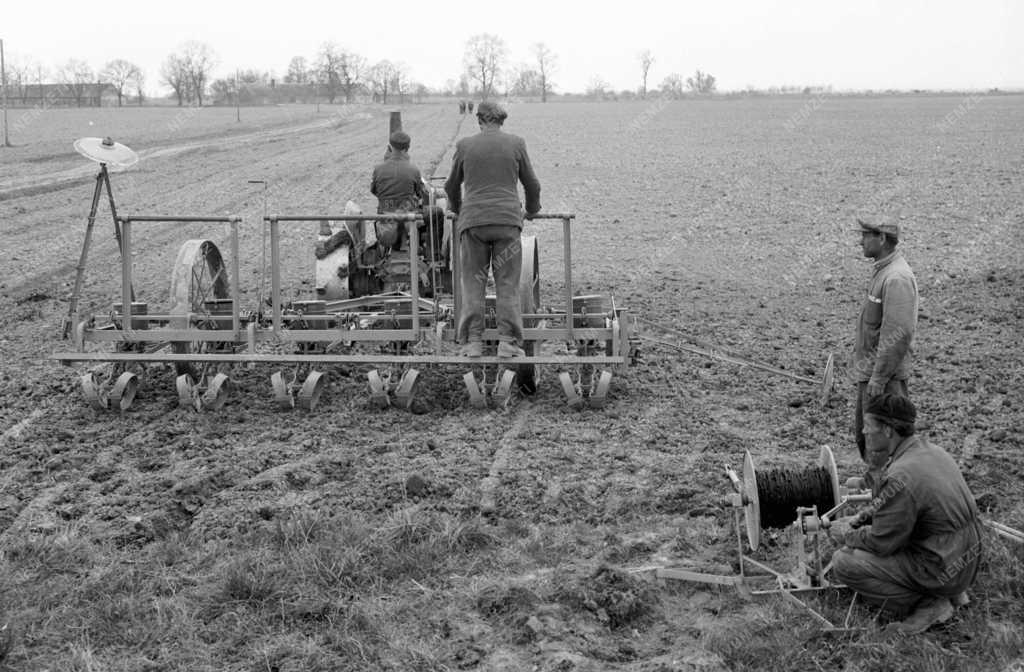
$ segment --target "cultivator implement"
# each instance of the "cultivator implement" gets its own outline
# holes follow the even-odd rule
[[[456,354],[455,328],[462,302],[450,279],[459,275],[450,235],[439,246],[434,225],[421,212],[359,215],[348,212],[341,215],[265,216],[262,223],[270,233],[270,301],[244,309],[239,282],[239,217],[118,216],[121,241],[121,296],[106,314],[73,314],[73,349],[52,355],[61,362],[108,363],[105,374],[92,370],[81,377],[82,394],[97,409],[127,410],[135,399],[145,363],[161,362],[174,365],[179,405],[197,410],[217,410],[228,400],[233,365],[271,364],[281,367],[270,376],[272,398],[282,407],[313,410],[321,400],[329,372],[323,368],[334,364],[365,365],[371,404],[411,409],[423,373],[419,366],[444,365],[466,368],[463,379],[472,406],[506,406],[517,393],[532,394],[537,389],[538,367],[555,367],[569,408],[604,406],[615,368],[634,362],[638,347],[636,320],[610,297],[573,295],[571,267],[571,213],[540,214],[534,219],[563,222],[566,301],[560,310],[540,310],[539,251],[535,237],[523,236],[523,270],[520,284],[526,357],[503,359],[494,354],[498,340],[492,308],[488,316],[483,357],[469,359]],[[343,285],[320,282],[321,266],[339,257],[335,249],[318,261],[317,295],[306,300],[284,301],[282,285],[281,228],[319,221],[322,239],[334,236],[334,228],[362,226],[381,221],[398,222],[422,232],[428,248],[421,252],[421,235],[408,235],[408,251],[381,259],[370,273],[361,263],[358,236],[349,236],[339,250],[349,263],[334,268],[332,278],[348,279]],[[188,239],[181,245],[170,274],[170,294],[163,312],[133,293],[133,237],[137,226],[185,224],[229,225],[228,259],[211,239]]]

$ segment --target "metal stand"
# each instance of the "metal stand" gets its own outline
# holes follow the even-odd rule
[[[849,631],[853,602],[847,612],[846,621],[840,626],[833,623],[798,596],[803,594],[845,586],[830,581],[827,577],[832,563],[824,564],[819,535],[830,526],[830,519],[849,504],[870,501],[870,493],[849,491],[838,484],[838,476],[831,450],[823,445],[818,464],[829,471],[833,482],[835,507],[820,515],[816,506],[796,508],[794,522],[789,528],[794,539],[793,550],[795,565],[790,571],[780,571],[752,557],[744,549],[744,531],[751,550],[756,550],[760,543],[760,521],[755,468],[749,451],[745,455],[742,481],[732,469],[725,468],[734,490],[730,497],[730,504],[734,511],[734,522],[738,560],[739,575],[718,575],[671,567],[654,567],[657,578],[733,586],[752,595],[778,595],[788,601],[805,609],[820,625],[824,631]],[[760,573],[748,573],[748,565]]]
[[[84,277],[84,273],[94,225],[102,192],[105,187],[113,220],[115,236],[118,244],[119,253],[123,253],[122,238],[115,204],[106,163],[100,163],[100,170],[96,177],[96,182],[90,210],[82,249],[76,271],[75,285],[70,298],[68,316],[63,323],[61,337],[65,340],[69,337],[72,325],[78,323],[78,302]],[[132,287],[131,292],[131,298],[133,302],[135,297]]]

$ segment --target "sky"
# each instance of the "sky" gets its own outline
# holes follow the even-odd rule
[[[314,2],[309,1],[221,3],[210,0],[55,2],[8,0],[0,12],[0,35],[8,59],[37,62],[52,73],[70,58],[85,60],[96,70],[117,57],[138,64],[146,73],[149,93],[170,92],[158,82],[161,63],[190,39],[208,43],[218,57],[213,77],[232,76],[236,69],[257,69],[282,78],[292,57],[303,56],[312,62],[324,42],[333,42],[374,62],[384,59],[404,63],[412,79],[435,89],[460,76],[466,40],[477,33],[491,33],[506,42],[509,66],[535,63],[531,46],[542,41],[556,54],[557,66],[552,78],[557,92],[581,92],[598,77],[617,91],[640,87],[640,54],[648,49],[653,57],[647,88],[654,89],[671,73],[687,78],[698,69],[715,76],[720,91],[789,86],[832,86],[834,90],[938,89],[951,90],[1024,89],[1024,3],[1019,0],[788,0],[706,0],[702,2],[630,0],[609,4],[522,0],[503,4],[456,1]]]

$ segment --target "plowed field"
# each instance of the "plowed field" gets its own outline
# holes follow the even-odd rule
[[[255,305],[260,278],[262,213],[339,213],[349,198],[372,210],[368,178],[386,143],[387,115],[381,108],[323,110],[233,128],[212,109],[208,125],[145,118],[143,109],[103,115],[93,126],[51,110],[27,126],[26,136],[53,124],[60,132],[0,153],[0,359],[0,669],[149,670],[475,669],[488,670],[895,669],[1005,668],[1024,654],[1021,555],[996,537],[972,607],[943,629],[909,642],[882,642],[866,607],[854,611],[867,633],[819,639],[807,612],[771,599],[745,603],[732,589],[657,581],[638,568],[675,565],[719,574],[735,571],[736,552],[723,465],[740,467],[745,449],[763,466],[810,466],[823,444],[833,447],[842,477],[861,473],[849,430],[853,385],[840,375],[830,403],[820,406],[815,385],[645,342],[643,361],[616,373],[606,409],[567,410],[553,369],[542,370],[538,393],[497,412],[470,408],[457,366],[427,368],[415,414],[370,406],[363,367],[327,366],[328,387],[313,413],[277,409],[265,366],[232,370],[233,391],[223,410],[201,414],[178,408],[171,367],[149,366],[133,408],[122,414],[91,411],[77,389],[82,367],[62,367],[48,356],[69,346],[59,339],[94,186],[95,166],[70,151],[75,137],[112,135],[140,153],[140,164],[111,176],[119,213],[244,216],[240,268],[244,298]],[[572,269],[575,294],[608,294],[648,323],[643,333],[664,342],[704,341],[801,376],[818,378],[831,352],[842,375],[870,269],[853,228],[853,213],[869,209],[899,215],[905,232],[901,246],[920,283],[921,309],[911,389],[925,434],[959,459],[987,518],[1024,528],[1024,348],[1024,98],[911,97],[513,105],[505,129],[525,137],[542,186],[543,210],[576,212]],[[171,262],[184,239],[206,237],[228,250],[226,229],[196,225],[136,227],[135,292],[141,300],[166,305]],[[454,139],[475,132],[475,124],[450,105],[403,108],[413,159],[427,173],[445,174]],[[82,307],[105,312],[120,296],[119,254],[104,201],[88,263]],[[315,225],[286,229],[283,277],[288,296],[311,298]],[[560,224],[531,221],[526,228],[539,237],[543,304],[557,307],[564,296]],[[822,596],[815,606],[842,620],[847,605],[843,593]],[[772,531],[764,558],[785,564],[786,537]]]

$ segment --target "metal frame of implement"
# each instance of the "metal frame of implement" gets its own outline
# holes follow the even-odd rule
[[[319,221],[421,221],[421,213],[391,213],[384,215],[272,215],[262,218],[270,233],[270,263],[271,291],[269,316],[242,312],[239,276],[239,217],[119,216],[121,242],[121,303],[108,313],[109,323],[97,327],[97,315],[72,314],[74,350],[52,354],[60,362],[111,362],[122,368],[145,362],[169,362],[180,368],[243,363],[291,363],[302,366],[340,363],[385,365],[442,364],[484,367],[484,379],[471,386],[468,373],[465,380],[473,405],[484,406],[489,391],[499,403],[508,403],[512,381],[507,370],[522,366],[544,365],[616,368],[633,362],[638,344],[636,318],[612,302],[603,327],[573,326],[578,319],[589,325],[595,316],[575,312],[572,288],[571,223],[575,214],[546,212],[533,219],[562,221],[566,310],[523,315],[537,326],[524,328],[524,342],[563,341],[571,346],[582,339],[608,344],[599,354],[532,355],[506,360],[491,355],[472,359],[438,352],[443,341],[455,342],[455,331],[446,318],[458,317],[460,298],[456,289],[452,308],[438,300],[419,297],[419,282],[409,282],[409,292],[370,295],[357,298],[328,301],[325,314],[296,314],[285,309],[281,294],[281,225]],[[179,223],[230,224],[230,296],[212,297],[230,300],[230,313],[191,312],[179,305],[168,314],[136,314],[132,279],[133,257],[132,241],[135,225]],[[108,393],[93,372],[82,377],[82,389],[94,407],[126,409],[131,405],[138,382],[135,374],[124,370]],[[224,403],[228,381],[224,374],[207,377],[177,380],[181,404],[197,408],[218,408]],[[583,374],[575,382],[567,371],[559,373],[569,406],[602,406],[612,373],[590,371],[589,392]],[[396,393],[400,405],[409,407],[417,371],[408,369],[397,383],[383,383],[375,370],[368,375],[372,397],[383,406],[389,404],[387,392]],[[378,345],[416,346],[417,355],[395,346],[394,351],[368,354],[303,352],[298,346],[313,344],[327,346],[338,343]],[[323,382],[322,374],[314,371],[300,390],[298,404],[310,409],[316,404]],[[396,328],[352,328],[361,316],[379,316],[382,301],[389,305]],[[284,404],[296,405],[294,390],[279,373],[272,380],[275,396]],[[419,239],[409,235],[410,278],[420,278]],[[261,346],[294,344],[300,351],[289,353],[259,352]],[[113,343],[117,352],[87,351],[87,345]],[[486,382],[487,366],[499,367],[493,383]],[[483,340],[497,341],[497,329],[487,328]],[[133,306],[131,319],[126,321],[122,306]],[[195,249],[210,241],[191,240]],[[215,344],[216,352],[200,351]],[[548,325],[562,320],[561,327]]]

